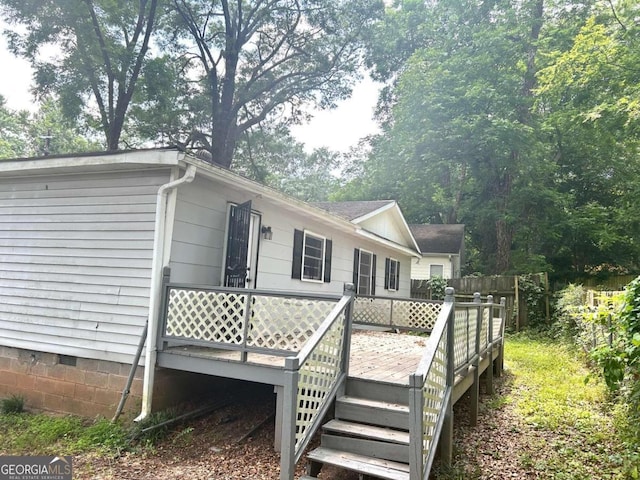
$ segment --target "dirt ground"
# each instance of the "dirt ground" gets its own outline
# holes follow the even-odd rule
[[[201,480],[277,480],[279,476],[279,457],[273,450],[275,398],[271,388],[256,385],[244,402],[223,408],[204,417],[174,426],[166,436],[152,447],[144,447],[132,452],[125,452],[117,458],[106,458],[88,454],[74,457],[74,478],[78,480],[171,480],[178,479]],[[517,464],[509,455],[518,439],[512,424],[515,420],[506,409],[483,409],[478,427],[470,429],[467,419],[467,402],[464,398],[455,406],[457,463],[465,462],[465,470],[478,474],[479,470],[497,472],[497,476],[485,476],[481,478],[535,478],[518,471]],[[319,478],[338,480],[358,480],[357,474],[325,466]],[[498,389],[503,395],[509,387],[509,381],[498,381]],[[304,473],[306,463],[303,457],[297,467],[297,476]],[[309,448],[314,448],[320,440],[316,437]],[[254,428],[264,422],[253,434],[248,435]],[[501,438],[500,432],[509,435],[509,439]],[[438,465],[432,478],[438,478]],[[472,459],[469,452],[475,452]],[[496,440],[487,443],[492,437]]]

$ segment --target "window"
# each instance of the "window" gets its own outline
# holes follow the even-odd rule
[[[321,282],[331,282],[331,265],[332,241],[309,231],[294,230],[294,241],[292,271],[292,278],[299,279],[304,281]]]
[[[444,278],[444,267],[443,265],[431,264],[430,267],[430,278],[437,277]]]
[[[398,290],[399,286],[399,275],[400,263],[398,260],[391,258],[386,258],[385,265],[385,289],[394,291]]]
[[[353,282],[356,287],[356,293],[360,295],[375,295],[376,263],[376,255],[368,251],[360,249],[354,249],[354,269]]]

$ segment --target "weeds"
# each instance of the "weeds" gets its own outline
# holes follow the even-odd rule
[[[13,414],[22,413],[24,410],[24,397],[17,395],[11,395],[11,396],[0,401],[0,413],[5,414]]]
[[[41,455],[54,454],[76,454],[90,451],[107,456],[118,456],[124,451],[139,448],[152,448],[154,444],[164,437],[168,431],[168,427],[152,428],[156,425],[165,422],[171,418],[171,412],[153,414],[143,425],[126,426],[120,423],[112,423],[105,419],[98,419],[92,422],[77,416],[54,416],[46,414],[32,414],[24,413],[7,413],[0,415],[0,429],[3,433],[0,437],[0,450],[6,454],[26,455],[33,454]],[[185,429],[183,436],[188,437],[189,432]],[[145,433],[144,428],[152,427]]]

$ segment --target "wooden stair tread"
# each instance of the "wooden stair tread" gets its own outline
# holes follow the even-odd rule
[[[409,445],[409,432],[397,430],[341,420],[334,419],[323,425],[323,429],[330,432],[381,441],[405,445]]]
[[[346,404],[387,410],[405,413],[409,413],[409,406],[400,404],[362,398],[358,397],[346,396],[342,396],[337,399],[337,401]]]
[[[376,458],[320,447],[308,453],[307,458],[312,461],[328,464],[387,480],[409,480],[409,465],[402,463],[384,460]]]

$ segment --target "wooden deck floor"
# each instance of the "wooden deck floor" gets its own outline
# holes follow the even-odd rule
[[[404,385],[408,385],[409,377],[416,369],[425,349],[429,337],[398,333],[353,329],[350,357],[349,376],[357,378]],[[280,356],[254,353],[249,353],[246,362],[241,362],[240,352],[196,346],[175,346],[167,348],[167,352],[186,356],[247,365],[258,365],[278,369],[284,369],[285,358]],[[499,335],[500,325],[494,325],[494,336]]]
[[[413,373],[423,353],[427,338],[413,335],[378,332],[363,330],[354,330],[352,338],[349,376],[392,383],[408,384],[408,375]],[[197,346],[175,346],[167,349],[169,352],[186,356],[204,358],[220,361],[241,362],[240,352]],[[254,353],[249,353],[246,363],[276,368],[284,368],[285,358],[278,356]]]
[[[398,334],[385,332],[363,331],[354,331],[352,338],[349,372],[350,377],[372,380],[389,383],[408,385],[409,377],[416,369],[419,362],[423,355],[428,337],[404,334]]]

